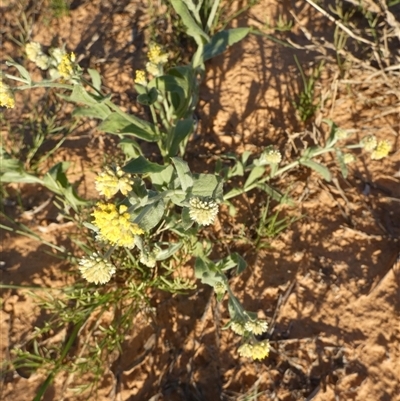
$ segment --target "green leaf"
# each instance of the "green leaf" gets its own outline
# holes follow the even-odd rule
[[[181,188],[185,191],[189,188],[193,186],[193,178],[187,163],[181,159],[177,157],[173,157],[171,158],[175,166],[181,186]]]
[[[113,112],[98,126],[99,130],[109,133],[126,135],[130,134],[135,136],[146,141],[151,142],[156,141],[156,135],[151,124],[147,123],[144,121],[140,120],[142,128],[135,124],[134,124],[123,116],[118,113]]]
[[[75,108],[72,114],[75,117],[82,117],[97,118],[103,120],[107,118],[111,113],[111,110],[105,105],[100,103],[93,106],[85,107],[79,107]]]
[[[195,174],[193,182],[192,194],[195,196],[207,197],[211,197],[222,201],[223,197],[223,184],[222,180],[218,176],[211,174]]]
[[[136,140],[126,137],[125,136],[118,144],[119,148],[120,147],[127,158],[136,158],[142,155],[142,150],[140,146],[137,142]]]
[[[335,149],[339,165],[343,178],[347,178],[348,174],[348,169],[346,163],[344,162],[344,158],[343,154],[339,149]]]
[[[174,243],[176,244],[169,245],[168,248],[164,249],[163,249],[157,254],[156,259],[158,261],[164,260],[170,257],[182,247],[182,243]]]
[[[249,187],[254,183],[262,176],[264,175],[265,171],[265,167],[261,166],[255,166],[251,171],[244,185],[244,189],[246,190]]]
[[[179,120],[176,125],[171,132],[172,140],[168,150],[168,155],[171,157],[176,155],[179,149],[179,144],[187,137],[193,132],[193,127],[194,123],[192,118],[187,118],[189,119]]]
[[[244,38],[248,34],[250,30],[249,28],[236,28],[232,29],[226,30],[216,33],[211,39],[211,41],[204,46],[203,54],[201,56],[201,62],[203,63],[208,60],[222,53],[230,46],[238,42]]]
[[[186,231],[192,227],[194,223],[194,221],[190,218],[189,209],[188,207],[184,207],[183,206],[181,215],[182,219],[182,226],[185,231]]]
[[[331,181],[331,174],[328,168],[312,160],[300,160],[300,164],[301,164],[312,169],[318,173],[327,181]]]
[[[234,188],[224,195],[224,200],[230,199],[239,195],[243,194],[244,192],[243,188]]]
[[[11,157],[11,155],[6,152],[2,146],[0,146],[0,182],[7,183],[12,183],[10,182],[19,183],[38,183],[43,184],[43,181],[39,178],[26,172],[21,162],[16,159]]]
[[[195,274],[196,278],[200,279],[202,283],[207,284],[211,286],[215,286],[218,283],[227,281],[225,275],[219,270],[218,266],[209,260],[203,259],[205,258],[197,257],[195,263]]]
[[[25,80],[27,84],[31,86],[32,82],[32,80],[29,73],[24,67],[17,63],[13,61],[6,61],[6,65],[15,67],[18,71],[23,79]]]
[[[232,259],[234,260],[237,266],[236,273],[236,274],[240,274],[245,270],[247,266],[247,262],[243,259],[241,255],[235,252],[231,254]]]
[[[65,173],[69,167],[70,163],[68,162],[60,162],[51,168],[46,174],[43,179],[43,183],[48,189],[64,198],[73,208],[76,212],[78,210],[78,206],[85,205],[87,204],[87,201],[77,195],[73,187],[69,182],[67,177]]]
[[[164,76],[157,77],[153,79],[149,82],[148,87],[154,90],[158,89],[166,98],[168,93],[169,93],[172,105],[175,111],[176,118],[182,117],[185,113],[187,109],[190,100],[188,95],[189,91],[188,83],[183,79],[176,76],[170,75],[162,75]]]
[[[282,194],[271,186],[265,183],[261,183],[257,184],[257,187],[267,193],[273,199],[282,204],[287,204],[292,206],[296,205],[295,204],[292,199]]]
[[[74,84],[72,92],[70,96],[60,96],[72,102],[86,104],[84,105],[90,106],[94,106],[98,105],[101,101],[102,99],[99,98],[92,94],[87,92],[82,85],[78,84]]]
[[[142,229],[148,232],[158,224],[161,220],[164,214],[165,206],[163,199],[159,201],[149,205],[145,206],[140,212],[134,219],[134,223],[139,224]]]
[[[210,40],[210,38],[196,22],[191,15],[187,7],[182,0],[170,0],[172,5],[177,13],[181,18],[184,25],[186,26],[188,35],[193,37],[197,44],[201,44],[203,37],[208,43]]]
[[[101,77],[98,71],[97,70],[88,68],[87,70],[90,76],[92,81],[93,87],[99,91],[101,90]]]
[[[175,171],[173,165],[169,165],[161,171],[159,172],[151,173],[150,176],[151,181],[153,185],[158,187],[160,189],[164,187],[168,187],[172,180],[173,175]]]
[[[140,104],[147,106],[149,106],[153,104],[157,101],[158,95],[157,89],[154,87],[152,87],[148,93],[143,93],[138,95],[137,100]]]
[[[39,178],[24,171],[25,170],[22,170],[18,171],[9,171],[1,174],[0,177],[0,182],[3,183],[22,183],[35,184],[33,183],[43,184],[43,181]]]
[[[122,169],[124,172],[132,174],[140,174],[155,173],[163,171],[166,167],[149,161],[145,158],[143,156],[139,156],[139,157],[128,162]]]

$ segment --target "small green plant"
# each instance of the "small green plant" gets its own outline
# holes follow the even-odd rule
[[[51,0],[50,3],[50,8],[55,18],[60,18],[69,14],[69,1],[67,0]]]
[[[299,117],[302,122],[305,122],[311,118],[315,113],[319,106],[318,104],[315,104],[315,85],[319,78],[324,65],[323,61],[314,69],[312,71],[307,80],[307,78],[296,56],[294,56],[295,61],[298,68],[300,72],[303,84],[303,89],[300,93],[298,100],[293,103],[298,113]]]

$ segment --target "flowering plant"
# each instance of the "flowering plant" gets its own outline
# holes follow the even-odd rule
[[[323,154],[330,153],[334,154],[344,177],[348,175],[348,165],[356,160],[351,149],[362,148],[371,154],[371,159],[379,160],[388,155],[391,144],[369,135],[355,145],[342,144],[349,135],[329,120],[330,134],[325,143],[308,147],[294,160],[290,160],[273,146],[266,147],[257,158],[245,151],[241,156],[227,155],[219,160],[214,174],[192,172],[188,163],[184,160],[186,144],[197,126],[194,111],[198,101],[199,86],[205,73],[205,61],[223,52],[229,46],[243,39],[250,31],[246,28],[228,29],[209,36],[219,2],[214,2],[205,24],[202,23],[198,7],[194,3],[171,0],[173,6],[198,46],[189,65],[169,66],[169,55],[159,44],[151,43],[147,54],[148,60],[143,70],[136,71],[134,82],[138,102],[150,111],[151,121],[144,120],[122,110],[105,91],[100,74],[91,68],[85,71],[80,67],[74,54],[62,48],[51,49],[46,53],[39,43],[31,42],[25,48],[27,58],[43,71],[47,71],[47,78],[35,83],[26,68],[11,60],[7,65],[16,69],[19,75],[5,73],[0,82],[0,105],[9,108],[15,107],[14,92],[42,87],[60,89],[62,98],[75,104],[74,116],[78,118],[91,118],[99,121],[98,130],[119,136],[128,160],[124,165],[107,165],[97,176],[95,186],[101,199],[97,201],[88,220],[82,223],[92,234],[82,247],[87,256],[79,257],[69,255],[84,280],[81,290],[85,295],[74,293],[68,296],[91,305],[87,310],[103,309],[105,300],[121,301],[121,311],[131,311],[126,305],[132,297],[145,298],[147,288],[161,288],[172,292],[193,289],[193,283],[176,275],[177,267],[194,257],[195,277],[213,288],[218,302],[227,297],[230,319],[226,326],[242,338],[237,353],[255,360],[267,357],[270,349],[266,322],[244,308],[230,287],[227,271],[240,275],[246,267],[246,261],[237,253],[230,253],[218,259],[212,258],[212,247],[210,241],[200,241],[202,230],[216,222],[221,204],[231,205],[229,199],[258,188],[280,202],[285,198],[271,183],[274,179],[299,166],[310,168],[329,181],[333,175],[320,159]],[[2,150],[1,182],[40,183],[56,193],[65,204],[77,211],[90,205],[78,196],[66,176],[68,163],[59,163],[41,178],[26,172],[21,163]],[[156,143],[160,153],[152,161],[145,157],[139,141]],[[235,176],[247,176],[242,186],[223,191]],[[20,83],[13,87],[5,83],[5,79]],[[234,162],[224,166],[226,158]],[[80,318],[87,319],[89,315],[83,314]]]

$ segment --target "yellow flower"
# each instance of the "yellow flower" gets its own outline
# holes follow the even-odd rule
[[[123,172],[121,168],[118,166],[113,169],[109,167],[106,167],[104,172],[100,173],[98,177],[95,180],[95,184],[96,188],[100,195],[104,195],[108,200],[112,197],[119,191],[126,196],[132,189],[132,185],[133,183],[129,175]]]
[[[115,266],[108,261],[101,257],[97,253],[93,253],[89,258],[84,258],[80,259],[79,264],[80,265],[79,269],[82,275],[88,282],[98,284],[104,284],[108,282],[116,271]]]
[[[75,55],[72,51],[72,53],[63,55],[60,63],[57,68],[58,72],[63,79],[67,80],[72,78],[75,74]]]
[[[268,325],[266,321],[262,320],[256,320],[254,321],[247,321],[245,325],[245,329],[250,332],[256,335],[259,335],[267,331]]]
[[[257,360],[261,360],[268,356],[269,354],[270,349],[270,345],[268,340],[264,340],[262,341],[257,343],[252,346],[252,356],[251,354],[252,359]]]
[[[14,108],[15,104],[15,101],[14,96],[9,86],[7,85],[0,79],[0,106],[3,107],[10,108]]]
[[[218,213],[219,207],[216,201],[210,198],[206,197],[202,198],[198,197],[194,197],[189,200],[189,214],[190,218],[196,222],[201,225],[208,225],[213,223],[215,218]]]
[[[376,149],[371,153],[371,159],[374,160],[378,160],[382,159],[388,155],[391,149],[391,144],[389,141],[385,140],[378,142]]]
[[[141,85],[146,86],[147,84],[147,82],[145,72],[144,70],[137,70],[134,82]]]
[[[96,204],[96,208],[92,214],[94,217],[94,224],[99,228],[99,239],[104,241],[105,240],[113,245],[131,248],[135,247],[135,236],[145,233],[138,225],[130,221],[130,214],[127,212],[128,208],[124,205],[119,206],[119,211],[114,204],[108,203],[100,203]]]
[[[376,148],[377,144],[377,140],[375,136],[373,135],[368,135],[361,140],[361,144],[363,145],[363,148],[367,151],[371,152],[372,151]]]
[[[157,44],[153,43],[149,45],[149,50],[147,54],[149,61],[154,64],[160,64],[162,65],[168,62],[168,54],[162,52],[162,48]]]

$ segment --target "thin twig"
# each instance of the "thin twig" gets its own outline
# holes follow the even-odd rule
[[[309,4],[317,10],[326,17],[337,26],[347,33],[350,36],[354,39],[364,43],[368,44],[373,47],[375,47],[374,43],[355,34],[348,28],[342,23],[338,20],[337,20],[322,8],[311,0],[306,0]]]

